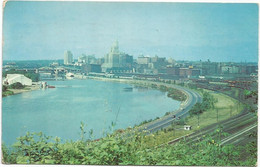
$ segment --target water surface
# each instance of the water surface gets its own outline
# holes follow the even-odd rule
[[[105,132],[109,132],[109,126],[111,126],[112,121],[116,123],[115,129],[121,129],[138,124],[145,120],[152,119],[163,116],[167,112],[175,110],[179,107],[180,102],[168,98],[166,93],[151,89],[136,88],[131,85],[119,83],[90,80],[69,80],[65,81],[49,81],[48,84],[57,86],[53,89],[39,90],[6,97],[2,98],[2,140],[7,144],[11,144],[15,142],[17,137],[24,135],[27,131],[34,132],[43,132],[47,135],[61,137],[63,141],[71,139],[76,140],[80,139],[80,122],[87,124],[87,131],[93,129],[95,138],[101,138]]]

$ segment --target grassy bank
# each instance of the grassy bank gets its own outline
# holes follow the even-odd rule
[[[18,94],[31,91],[40,89],[40,86],[36,85],[32,85],[34,86],[25,86],[24,88],[20,89],[7,89],[4,91],[2,91],[2,97],[6,97],[6,96]]]
[[[13,95],[15,93],[9,90],[4,90],[6,91],[2,91],[2,97],[7,97],[5,96]]]
[[[152,147],[152,145],[156,145],[158,146],[167,142],[173,140],[182,136],[190,134],[202,128],[206,127],[210,125],[227,119],[239,113],[243,110],[244,106],[228,96],[210,91],[208,91],[213,97],[217,99],[217,101],[215,104],[215,108],[210,109],[206,111],[199,115],[199,120],[197,116],[190,116],[184,119],[181,119],[177,124],[173,124],[172,126],[158,132],[157,131],[158,136],[154,136],[152,135],[147,137],[147,141]],[[192,126],[192,130],[188,131],[184,130],[183,126],[184,124]],[[159,139],[156,139],[156,143],[150,141],[154,137]]]

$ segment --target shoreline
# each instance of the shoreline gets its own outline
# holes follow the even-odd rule
[[[127,79],[121,78],[107,78],[99,77],[81,76],[80,78],[78,75],[76,79],[82,80],[90,79],[108,82],[117,82],[121,83],[130,84],[134,85],[147,87],[159,90],[160,91],[164,91],[168,93],[169,94],[170,92],[166,90],[162,90],[158,87],[161,86],[166,86],[164,87],[168,89],[170,88],[175,89],[183,94],[182,97],[184,96],[186,98],[183,100],[177,99],[173,97],[169,96],[168,97],[174,100],[179,101],[181,102],[180,107],[185,105],[189,99],[188,93],[183,90],[184,89],[179,89],[177,85],[171,85],[164,83],[146,80]],[[28,86],[22,89],[7,89],[7,91],[11,91],[13,93],[11,94],[7,94],[4,96],[2,91],[2,97],[6,97],[9,96],[19,94],[36,90],[38,90],[41,88],[40,85],[31,85],[33,86]],[[156,87],[153,88],[154,84]],[[139,85],[140,84],[142,85]]]
[[[137,125],[137,127],[142,129],[146,129],[146,127],[150,125],[158,122],[163,121],[171,117],[177,113],[181,111],[187,106],[189,101],[191,97],[189,94],[189,93],[182,89],[180,89],[181,87],[176,85],[172,85],[165,83],[158,82],[146,80],[125,79],[119,78],[112,78],[94,77],[91,76],[90,78],[88,75],[86,79],[90,79],[102,81],[109,82],[116,82],[129,84],[138,85],[136,84],[141,84],[144,86],[151,87],[152,84],[156,84],[157,86],[157,90],[161,91],[158,86],[165,86],[168,88],[172,88],[182,92],[185,96],[187,98],[183,101],[180,101],[180,105],[178,109],[172,111],[167,115],[165,115],[161,117],[158,119],[156,119],[141,125]],[[176,100],[171,97],[167,97],[175,100]],[[167,90],[166,92],[168,92]],[[179,101],[178,99],[177,101]]]
[[[97,77],[87,76],[83,77],[83,76],[79,78],[78,77],[74,79],[84,80],[89,79],[90,79],[108,82],[114,82],[121,83],[130,84],[138,86],[142,86],[154,89],[167,92],[169,95],[170,91],[168,90],[161,90],[159,86],[163,86],[167,89],[174,89],[181,92],[183,94],[180,96],[185,98],[183,100],[177,99],[171,96],[167,96],[172,99],[180,102],[180,104],[178,108],[172,111],[168,112],[168,114],[166,114],[158,119],[156,119],[141,125],[136,125],[141,127],[149,125],[150,123],[154,123],[168,118],[172,116],[176,113],[183,110],[187,105],[190,98],[191,98],[188,92],[187,92],[179,86],[175,85],[171,85],[166,83],[158,82],[147,80],[137,80],[133,79],[117,78],[109,78]],[[26,92],[28,92],[41,89],[40,88],[40,85],[32,85],[34,86],[27,87],[24,89],[8,89],[8,90],[13,92],[13,94],[9,94],[5,96],[1,96],[4,97],[6,97],[12,95],[20,94]]]
[[[5,97],[19,94],[32,91],[39,90],[40,89],[40,85],[31,85],[33,86],[28,86],[22,89],[7,89],[7,91],[10,91],[14,93],[11,94],[9,94],[5,96],[1,96],[3,97],[1,98]],[[3,91],[2,94],[3,95]]]
[[[187,108],[190,104],[189,100],[192,99],[188,90],[177,85],[169,84],[161,82],[157,82],[146,80],[124,79],[126,78],[113,78],[93,77],[87,77],[82,80],[89,79],[97,80],[104,82],[114,82],[121,83],[130,84],[134,86],[141,86],[146,87],[160,91],[163,91],[168,93],[175,90],[174,89],[175,89],[181,92],[185,95],[186,98],[182,101],[178,101],[180,102],[177,108],[175,109],[171,109],[171,111],[170,112],[166,112],[161,116],[157,119],[157,118],[142,124],[143,122],[140,123],[133,126],[133,129],[140,130],[144,130],[148,129],[153,130],[153,129],[165,124],[169,122],[169,119],[172,119],[173,114],[174,115],[178,116],[177,113],[182,112],[183,112],[183,108]],[[30,87],[25,87],[29,90],[23,90],[25,89],[19,90],[15,90],[15,91],[13,95],[40,89],[40,85],[34,85],[28,89]],[[172,90],[168,91],[167,89],[166,91],[161,89],[160,85],[166,86],[168,88],[173,88]],[[151,85],[156,83],[157,87],[151,87],[154,85]],[[167,97],[173,100],[176,100],[169,96]],[[127,128],[122,129],[126,131]],[[75,78],[75,80],[79,80],[77,79]]]
[[[165,86],[167,88],[171,88],[181,92],[185,97],[185,99],[183,100],[176,99],[172,97],[167,96],[172,99],[175,100],[180,101],[182,103],[186,103],[189,99],[188,100],[189,97],[186,92],[182,89],[179,89],[180,86],[167,84],[167,83],[158,82],[146,80],[139,80],[131,79],[115,78],[111,78],[95,77],[91,77],[87,76],[87,79],[100,80],[100,81],[117,82],[122,83],[131,84],[135,85],[142,84],[142,86],[147,87],[154,88],[151,86],[156,85],[157,87],[153,89],[156,89],[162,91],[158,86]],[[169,93],[170,92],[166,90],[166,92],[167,92]]]

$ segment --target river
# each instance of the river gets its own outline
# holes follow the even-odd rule
[[[2,98],[2,139],[5,144],[9,145],[15,142],[17,137],[24,135],[27,131],[34,132],[42,132],[47,135],[55,137],[56,136],[61,137],[62,141],[71,140],[76,140],[80,139],[80,123],[81,121],[87,125],[86,131],[93,129],[94,138],[100,138],[110,131],[111,123],[116,122],[114,129],[122,129],[139,124],[143,121],[163,116],[167,112],[175,110],[179,108],[180,102],[168,98],[166,93],[158,90],[134,87],[133,85],[113,82],[107,82],[87,79],[89,80],[48,81],[48,83],[57,87],[52,89],[38,90],[15,95]]]

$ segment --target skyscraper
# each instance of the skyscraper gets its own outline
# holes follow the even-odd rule
[[[65,51],[64,56],[64,63],[65,65],[69,65],[72,64],[73,60],[73,53],[72,55],[71,51]]]
[[[105,55],[104,60],[105,58],[105,62],[102,65],[102,71],[105,72],[109,70],[120,70],[122,71],[127,69],[125,68],[131,68],[131,66],[133,62],[133,56],[131,56],[127,54],[120,52],[119,49],[118,41],[116,41],[112,46],[109,53]]]
[[[105,62],[102,66],[105,68],[114,68],[114,67],[118,68],[119,66],[119,57],[120,55],[119,48],[117,40],[112,46],[110,51],[109,53],[105,55]]]

